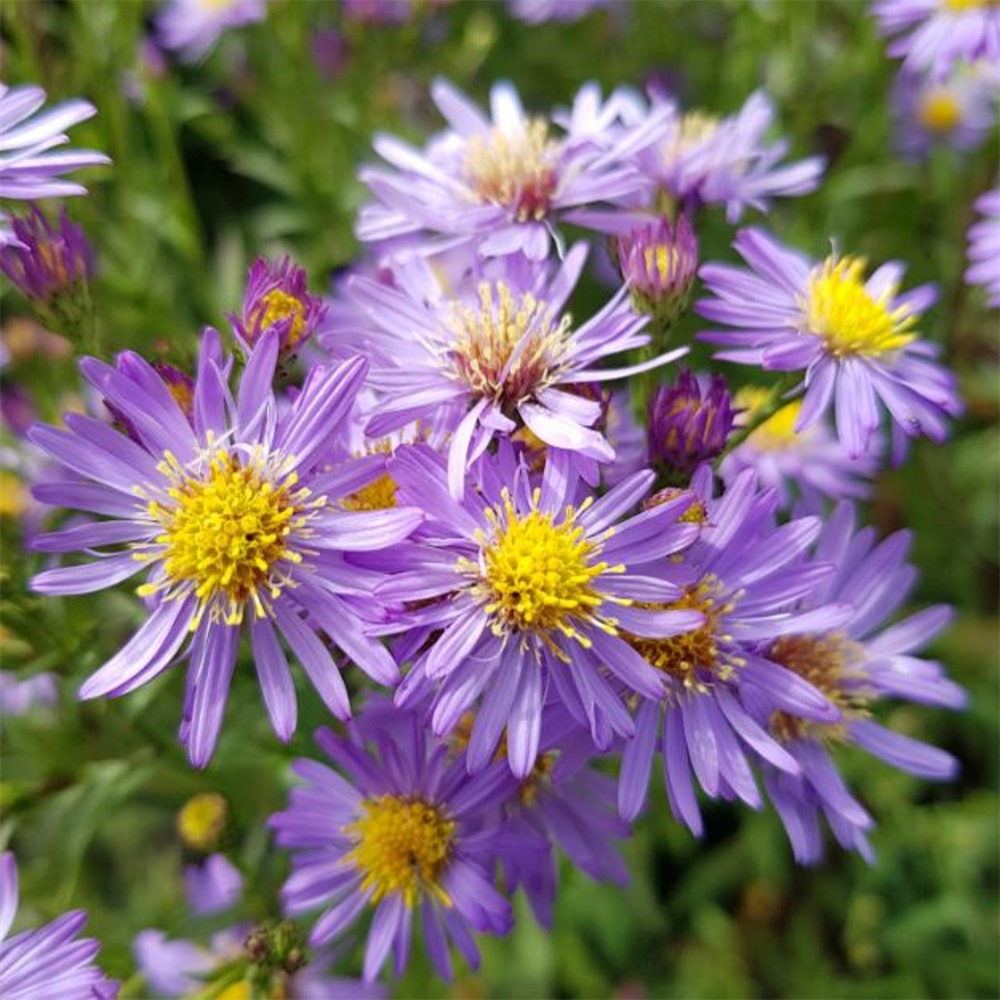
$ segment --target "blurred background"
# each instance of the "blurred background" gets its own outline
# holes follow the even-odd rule
[[[266,20],[228,30],[204,59],[188,63],[149,42],[157,6],[146,2],[6,0],[0,13],[3,82],[42,84],[52,100],[85,96],[100,113],[72,131],[73,145],[108,152],[115,165],[82,173],[91,193],[66,204],[96,246],[95,307],[103,352],[132,347],[159,361],[190,363],[200,329],[239,308],[247,265],[258,255],[292,254],[320,291],[358,255],[352,224],[365,195],[355,176],[378,129],[420,142],[442,126],[428,97],[429,82],[443,75],[481,102],[496,79],[513,80],[527,106],[542,112],[569,103],[583,82],[671,89],[687,107],[731,114],[759,86],[771,94],[794,158],[819,151],[831,164],[816,193],[776,204],[767,222],[782,239],[821,257],[832,243],[873,260],[901,259],[908,264],[906,285],[935,280],[943,292],[924,329],[958,373],[968,410],[945,448],[919,442],[903,467],[884,476],[866,514],[882,533],[908,526],[921,579],[912,604],[947,602],[957,606],[956,622],[930,650],[970,692],[970,709],[958,714],[907,706],[894,710],[891,726],[948,749],[962,760],[959,780],[941,787],[900,774],[863,755],[842,754],[847,779],[877,818],[875,866],[834,850],[818,869],[797,868],[776,815],[723,805],[707,808],[707,835],[699,842],[672,820],[657,780],[651,808],[624,849],[633,880],[628,889],[596,884],[565,865],[553,932],[541,930],[519,898],[517,928],[504,940],[483,940],[483,969],[446,987],[419,958],[391,992],[397,997],[994,997],[999,995],[998,834],[998,499],[1000,447],[997,315],[961,279],[973,201],[997,177],[997,131],[979,150],[962,154],[943,143],[918,161],[898,156],[891,97],[897,70],[863,2],[611,2],[574,21],[524,22],[504,2],[271,2]],[[22,547],[43,516],[25,490],[34,462],[20,436],[27,421],[83,406],[71,346],[34,323],[29,305],[5,281],[0,287],[4,357],[0,549],[3,667],[23,678],[48,670],[60,678],[57,703],[3,718],[0,841],[12,843],[21,865],[22,916],[34,926],[72,906],[88,908],[106,971],[127,981],[124,996],[144,996],[130,953],[135,933],[151,926],[185,938],[208,934],[217,924],[188,917],[179,872],[193,854],[177,832],[177,811],[195,792],[221,792],[229,806],[219,845],[248,877],[247,917],[273,916],[287,859],[270,849],[264,820],[284,803],[288,759],[311,751],[310,731],[325,718],[303,698],[299,734],[288,748],[271,738],[254,681],[236,685],[216,760],[205,774],[190,770],[173,738],[183,682],[178,671],[120,701],[77,705],[74,690],[135,625],[135,599],[128,591],[64,600],[40,599],[24,589],[41,562]],[[732,260],[732,228],[713,212],[700,232],[704,260]],[[360,969],[353,951],[342,960],[345,974]],[[689,315],[679,336],[699,328]]]

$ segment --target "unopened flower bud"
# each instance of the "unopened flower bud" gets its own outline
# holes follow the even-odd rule
[[[633,304],[637,311],[653,316],[662,329],[668,328],[685,311],[698,266],[698,245],[694,232],[686,216],[682,213],[673,225],[663,217],[616,239],[614,248],[622,277],[629,283]]]
[[[89,285],[93,272],[93,250],[81,227],[71,222],[63,209],[57,224],[51,223],[37,207],[33,206],[29,214],[13,220],[13,230],[16,241],[0,250],[0,269],[7,277],[34,305],[39,319],[46,327],[79,343],[89,340],[93,327],[93,311]]]
[[[716,458],[723,450],[732,427],[735,415],[724,379],[717,375],[712,377],[706,389],[689,370],[682,370],[674,386],[660,386],[649,404],[648,433],[648,455],[651,463],[665,465],[669,470],[682,475],[689,474],[702,463]]]

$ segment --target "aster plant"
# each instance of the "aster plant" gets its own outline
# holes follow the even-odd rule
[[[558,929],[567,867],[619,888],[630,882],[628,838],[651,821],[694,846],[725,809],[766,811],[789,860],[814,865],[833,842],[874,862],[879,808],[853,785],[847,746],[929,782],[954,778],[959,759],[898,725],[892,704],[961,710],[968,695],[924,649],[953,618],[945,604],[912,612],[911,531],[864,527],[864,500],[879,499],[877,524],[900,528],[882,467],[904,461],[910,438],[944,443],[964,411],[957,380],[932,339],[936,286],[906,287],[902,261],[871,265],[824,232],[832,250],[817,260],[783,242],[817,221],[794,202],[820,187],[829,159],[818,151],[798,158],[778,131],[782,86],[754,91],[727,117],[687,108],[665,87],[580,88],[566,105],[529,110],[513,83],[493,83],[485,109],[440,77],[428,95],[446,126],[423,143],[377,132],[356,193],[322,157],[325,127],[355,128],[347,95],[332,102],[329,120],[269,118],[265,134],[294,130],[295,163],[234,151],[243,173],[303,202],[211,233],[220,260],[263,231],[311,260],[309,213],[332,193],[357,210],[358,260],[324,229],[322,259],[337,272],[308,271],[272,245],[250,250],[243,288],[190,299],[192,311],[213,304],[200,337],[153,329],[144,349],[78,359],[84,390],[57,424],[25,419],[21,389],[5,393],[19,345],[5,330],[3,472],[26,470],[45,526],[19,527],[36,559],[25,578],[59,653],[85,597],[117,589],[114,622],[131,630],[115,651],[102,634],[82,658],[79,700],[132,699],[80,710],[80,746],[87,752],[107,718],[120,720],[121,747],[95,767],[94,796],[67,800],[87,818],[135,787],[175,798],[173,894],[184,901],[181,926],[151,916],[129,939],[138,977],[122,992],[170,997],[379,997],[420,958],[458,992],[481,961],[479,936],[504,937],[529,909],[543,930]],[[995,127],[998,5],[952,0],[877,0],[866,9],[904,63],[894,96],[901,148],[918,160],[938,141],[970,157]],[[35,204],[0,228],[0,270],[75,347],[83,311],[114,295],[81,228]],[[288,56],[313,12],[258,0],[166,0],[149,21],[156,41],[186,63],[205,59],[227,29],[261,21],[217,99],[248,117],[273,97],[253,53],[258,41]],[[18,891],[13,854],[0,857],[0,995],[18,1000],[111,1000],[119,986],[96,967],[81,910],[11,936]],[[0,198],[30,201],[85,193],[63,174],[109,160],[98,152],[63,150],[65,130],[96,113],[83,99],[44,110],[43,90],[0,88]],[[311,40],[336,43],[347,74],[367,23],[410,44],[443,43],[444,3],[343,3]],[[510,3],[463,12],[468,53],[510,14],[545,31],[611,30],[630,13],[603,0]],[[41,707],[48,726],[70,707],[54,651],[28,676],[0,671],[0,708],[18,724]],[[975,201],[964,276],[998,305],[997,189]],[[164,93],[150,91],[149,126],[171,171],[184,146],[167,143]],[[174,717],[166,676],[177,675],[180,749],[149,720]],[[965,336],[970,300],[948,293],[947,318]],[[200,142],[225,126],[192,102]],[[303,180],[294,171],[311,160],[331,175]],[[372,105],[398,100],[391,79]],[[17,778],[11,828],[21,838]],[[61,773],[43,791],[61,802]],[[729,241],[742,264],[715,255]]]

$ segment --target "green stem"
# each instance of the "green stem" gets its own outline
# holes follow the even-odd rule
[[[795,383],[797,377],[795,373],[783,373],[772,386],[763,402],[752,410],[745,425],[729,437],[725,448],[713,464],[717,470],[725,457],[746,441],[753,432],[790,402],[784,396]]]

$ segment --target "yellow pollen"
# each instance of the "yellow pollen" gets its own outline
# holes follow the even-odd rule
[[[693,496],[690,505],[681,516],[677,519],[679,523],[685,523],[703,525],[707,523],[708,517],[706,505],[699,497]],[[675,487],[668,487],[658,491],[642,502],[642,509],[647,510],[657,506],[662,505],[690,492],[690,491]]]
[[[666,610],[693,610],[701,612],[705,617],[705,623],[697,629],[668,638],[647,638],[623,632],[623,638],[653,666],[680,683],[690,692],[697,693],[707,691],[710,679],[726,680],[740,663],[722,652],[719,647],[719,640],[727,637],[718,634],[722,616],[732,609],[732,604],[723,602],[724,587],[719,579],[709,574],[691,588],[677,601],[661,604],[649,604],[644,607]]]
[[[555,322],[552,309],[527,292],[517,301],[505,284],[483,282],[479,288],[480,308],[476,310],[456,303],[451,324],[456,334],[452,362],[454,374],[476,395],[510,407],[550,384],[559,370],[559,365],[566,350],[571,319],[567,314]]]
[[[306,307],[301,300],[279,289],[274,289],[264,295],[248,317],[248,326],[252,329],[257,329],[262,332],[278,322],[292,319],[282,346],[288,349],[295,347],[304,335],[306,324]]]
[[[217,793],[199,793],[188,800],[180,810],[177,817],[177,830],[184,844],[194,849],[207,852],[217,845],[226,825],[228,817],[228,807],[225,799]]]
[[[783,407],[757,427],[748,438],[756,449],[763,451],[784,451],[795,447],[804,437],[795,431],[795,425],[801,409],[801,400],[794,400]],[[744,386],[735,395],[736,406],[747,411],[747,419],[752,418],[754,410],[764,404],[770,398],[767,390],[753,386]]]
[[[767,654],[768,659],[780,664],[810,683],[838,707],[847,719],[867,716],[867,707],[873,696],[858,647],[841,634],[782,637],[773,644]],[[775,737],[785,742],[806,738],[814,738],[829,741],[842,741],[847,735],[844,723],[822,723],[798,717],[782,711],[775,711],[768,724]]]
[[[524,641],[530,634],[539,638],[560,656],[552,640],[556,631],[589,647],[591,641],[577,629],[581,625],[593,625],[615,635],[615,620],[597,612],[605,602],[628,603],[598,592],[592,584],[601,574],[624,572],[624,565],[609,566],[607,562],[594,560],[600,549],[599,542],[584,538],[584,528],[575,521],[580,511],[569,506],[557,525],[552,514],[533,509],[526,515],[518,515],[507,491],[503,492],[502,508],[486,511],[493,528],[489,539],[480,531],[477,537],[483,549],[480,566],[463,559],[457,565],[461,571],[475,573],[479,578],[476,588],[480,593],[494,633],[502,638],[516,632]]]
[[[452,906],[450,898],[441,885],[441,878],[450,859],[456,824],[438,807],[422,799],[387,795],[362,801],[363,816],[342,829],[358,842],[343,859],[363,872],[362,891],[373,890],[372,905],[392,894],[401,894],[406,905],[413,908],[428,892],[446,906]]]
[[[388,473],[384,473],[372,482],[351,494],[342,501],[344,507],[350,510],[359,511],[373,511],[389,509],[397,507],[397,485]]]
[[[916,321],[904,306],[890,311],[891,302],[898,288],[892,284],[875,300],[866,288],[863,279],[866,262],[863,258],[831,256],[811,273],[803,320],[807,329],[822,336],[831,355],[838,357],[857,355],[876,356],[904,347],[916,337],[910,331]]]
[[[148,515],[162,525],[164,532],[155,539],[159,553],[142,552],[150,546],[139,546],[136,558],[146,561],[161,558],[166,579],[137,588],[142,597],[166,589],[168,597],[195,595],[200,604],[191,628],[196,627],[207,609],[213,620],[233,625],[241,623],[248,601],[259,619],[270,615],[270,602],[289,581],[289,565],[301,562],[302,555],[288,546],[292,535],[304,536],[310,511],[323,505],[324,499],[309,500],[310,490],[296,488],[297,474],[265,467],[256,454],[244,465],[236,456],[220,451],[211,458],[204,476],[190,475],[168,452],[160,467],[175,483],[167,492],[170,501],[149,500]]]
[[[931,131],[945,133],[950,131],[961,121],[961,108],[954,94],[944,87],[939,87],[931,90],[923,96],[918,108],[917,117],[922,126]]]
[[[481,203],[491,203],[512,209],[516,221],[541,220],[546,215],[557,185],[557,166],[561,145],[550,138],[548,125],[542,118],[528,120],[518,131],[510,134],[496,127],[488,133],[474,135],[466,141],[462,172]]]

